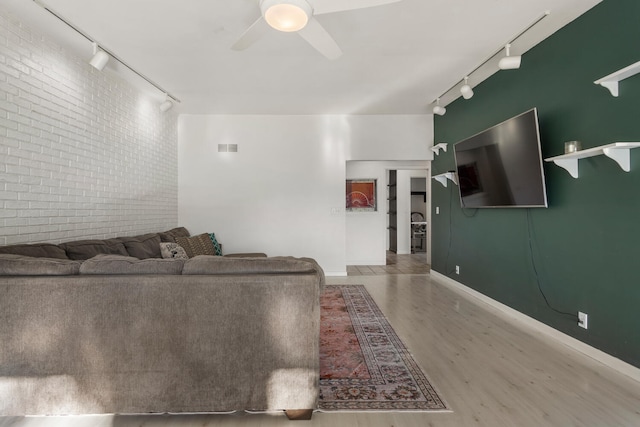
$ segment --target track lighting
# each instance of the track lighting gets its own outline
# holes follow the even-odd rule
[[[262,0],[260,5],[265,21],[274,29],[285,32],[293,32],[298,31],[304,28],[313,12],[311,6],[304,0]]]
[[[515,36],[505,45],[497,50],[471,71],[467,73],[463,80],[459,80],[452,86],[441,94],[436,100],[436,106],[433,107],[433,114],[444,115],[446,112],[446,108],[440,106],[439,103],[440,98],[444,97],[451,91],[463,82],[465,83],[459,89],[464,99],[469,99],[473,97],[474,93],[472,88],[468,83],[469,76],[476,72],[492,60],[505,49],[507,55],[501,59],[498,65],[501,70],[514,69],[518,69],[521,64],[522,56],[511,56],[510,53],[511,44],[551,14],[547,11],[542,15],[538,18],[527,27]],[[450,102],[457,97],[456,95],[447,96],[447,102]]]
[[[505,48],[506,52],[506,56],[502,58],[499,62],[499,68],[502,70],[518,69],[521,64],[521,55],[515,56],[510,56],[510,50],[511,44],[506,44]]]
[[[102,71],[109,61],[112,58],[120,64],[154,87],[162,93],[166,94],[171,103],[176,102],[180,103],[180,100],[176,97],[169,94],[157,84],[147,77],[136,70],[125,62],[111,51],[105,48],[99,48],[94,38],[81,30],[73,24],[65,19],[61,15],[42,3],[40,0],[34,0],[35,4],[41,7],[47,12],[83,37],[93,45],[93,58],[89,61],[90,65],[99,70]]]
[[[92,66],[98,70],[101,71],[104,69],[110,58],[108,54],[104,51],[98,48],[97,43],[93,43],[93,56],[89,63]]]
[[[446,111],[446,108],[439,105],[440,99],[441,98],[437,98],[436,101],[436,106],[433,107],[433,114],[436,114],[441,116],[445,115]]]
[[[465,76],[464,80],[464,84],[460,89],[460,91],[463,97],[468,100],[468,99],[472,98],[474,94],[473,90],[469,84],[468,83],[468,76]]]

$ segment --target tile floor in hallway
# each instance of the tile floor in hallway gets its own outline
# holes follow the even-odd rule
[[[430,272],[430,266],[427,262],[427,256],[426,252],[420,252],[412,254],[400,255],[387,250],[386,265],[355,265],[347,266],[347,272],[348,276],[384,275],[393,274],[425,274]]]

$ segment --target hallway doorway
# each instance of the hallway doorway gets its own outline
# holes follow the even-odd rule
[[[398,255],[407,255],[419,253],[426,254],[426,263],[430,262],[428,251],[429,243],[428,239],[429,199],[428,195],[429,187],[428,177],[429,169],[389,169],[387,173],[387,250]]]

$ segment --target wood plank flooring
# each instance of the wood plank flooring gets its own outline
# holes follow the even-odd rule
[[[327,279],[329,284],[364,284],[434,385],[453,411],[449,413],[315,413],[311,421],[288,421],[283,414],[258,414],[163,416],[109,416],[0,418],[0,426],[131,427],[179,426],[184,427],[211,426],[280,426],[303,425],[323,427],[357,426],[364,427],[462,427],[467,426],[508,427],[574,426],[587,427],[640,426],[640,383],[635,381],[564,345],[514,323],[494,309],[458,293],[425,274],[373,274]]]

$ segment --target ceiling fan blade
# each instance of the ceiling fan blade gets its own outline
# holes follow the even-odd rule
[[[389,4],[401,1],[402,0],[317,0],[313,2],[313,10],[315,15],[337,12],[372,7]]]
[[[302,30],[298,31],[298,34],[317,50],[330,60],[334,60],[342,55],[342,51],[335,41],[331,36],[317,20],[311,17],[306,25]]]
[[[261,38],[268,32],[270,28],[262,16],[256,20],[240,37],[231,47],[231,49],[236,50],[243,50],[249,47]]]

